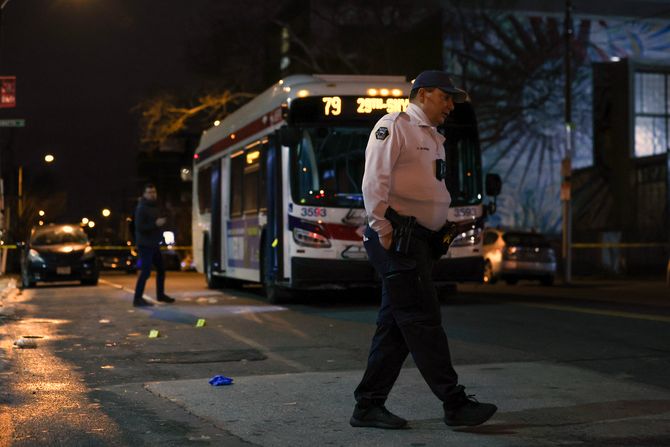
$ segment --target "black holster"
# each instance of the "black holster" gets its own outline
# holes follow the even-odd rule
[[[481,217],[475,220],[458,222],[447,221],[443,227],[435,233],[435,238],[431,245],[434,259],[439,259],[448,252],[450,246],[459,235],[472,229],[481,224]]]
[[[405,255],[409,254],[414,230],[417,224],[415,216],[400,216],[393,208],[388,207],[385,213],[384,217],[391,222],[393,229],[393,238],[392,247],[394,251],[400,254]]]

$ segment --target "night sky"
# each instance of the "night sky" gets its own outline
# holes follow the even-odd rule
[[[78,221],[82,216],[99,217],[101,208],[119,209],[127,198],[139,195],[136,162],[138,147],[138,114],[131,109],[144,98],[160,91],[178,90],[200,82],[199,76],[189,69],[185,48],[191,36],[207,24],[207,12],[214,1],[150,0],[10,0],[3,12],[0,73],[17,76],[17,108],[0,110],[0,119],[26,118],[27,126],[17,131],[13,145],[15,164],[22,163],[27,174],[43,168],[42,158],[47,152],[55,155],[53,190],[66,190],[68,198],[65,210],[50,210],[51,219]]]

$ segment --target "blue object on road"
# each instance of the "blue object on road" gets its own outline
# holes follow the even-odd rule
[[[217,375],[215,376],[209,380],[209,383],[213,386],[218,386],[229,385],[233,383],[233,379],[222,375]]]

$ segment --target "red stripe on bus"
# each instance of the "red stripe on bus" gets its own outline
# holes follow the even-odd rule
[[[324,227],[331,237],[333,239],[339,240],[354,241],[362,241],[362,235],[358,233],[358,227],[349,225],[338,224],[332,223],[322,223],[321,225]]]
[[[278,107],[246,125],[240,128],[236,131],[205,149],[197,153],[198,157],[196,163],[198,164],[214,155],[224,151],[235,144],[238,140],[243,140],[261,131],[278,123],[281,119],[282,108]]]

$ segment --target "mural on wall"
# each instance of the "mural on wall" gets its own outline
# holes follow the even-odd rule
[[[478,115],[482,145],[484,173],[497,172],[503,179],[503,191],[498,201],[498,211],[488,224],[537,229],[549,233],[559,233],[561,228],[560,185],[560,164],[566,153],[566,131],[564,121],[564,27],[562,18],[461,11],[447,16],[445,48],[445,69],[456,76],[469,92]],[[592,165],[592,99],[591,62],[609,60],[613,57],[629,57],[667,60],[670,56],[670,23],[661,24],[620,20],[595,21],[576,17],[573,22],[572,55],[572,107],[573,169]]]

